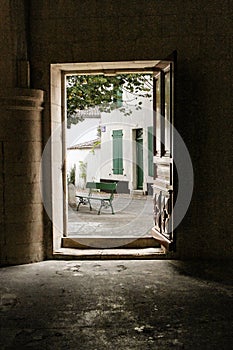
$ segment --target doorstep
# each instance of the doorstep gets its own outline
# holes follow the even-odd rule
[[[63,237],[61,247],[64,248],[92,249],[120,248],[127,249],[156,248],[160,248],[160,243],[150,236],[146,237],[147,236],[137,238],[133,237],[103,237],[105,236],[99,237],[75,237],[69,236],[71,237]]]
[[[60,248],[53,253],[53,258],[59,260],[114,260],[127,259],[131,260],[144,259],[166,259],[167,255],[162,248],[153,248],[131,249],[124,249],[120,248],[112,249],[80,249],[64,248]]]

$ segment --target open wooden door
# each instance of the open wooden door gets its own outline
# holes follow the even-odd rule
[[[154,134],[154,158],[153,156],[154,170],[153,199],[154,213],[154,226],[152,229],[152,235],[157,240],[169,251],[174,250],[175,246],[175,238],[173,230],[173,212],[174,190],[173,152],[173,136],[174,114],[174,85],[176,57],[175,53],[169,58],[159,62],[154,69],[153,78],[153,94],[154,100],[153,104],[154,114],[153,122]]]

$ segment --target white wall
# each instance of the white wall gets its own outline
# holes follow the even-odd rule
[[[72,124],[70,129],[67,129],[66,134],[66,144],[67,148],[79,143],[80,143],[98,138],[97,137],[97,129],[100,123],[100,118],[87,118],[83,121],[76,124]]]
[[[72,125],[70,129],[67,129],[67,147],[87,141],[95,139],[97,135],[97,129],[100,125],[102,130],[101,139],[101,149],[96,149],[94,154],[90,153],[90,150],[71,150],[67,152],[67,171],[70,171],[71,167],[76,163],[76,187],[84,186],[79,176],[79,161],[88,162],[87,177],[87,181],[99,181],[99,178],[111,180],[125,181],[129,182],[129,190],[136,189],[136,154],[135,129],[143,128],[143,159],[144,177],[143,190],[147,191],[147,183],[153,182],[152,177],[148,176],[148,149],[147,128],[153,124],[153,110],[152,99],[146,98],[138,98],[131,102],[123,103],[123,107],[128,108],[133,112],[128,117],[118,110],[115,110],[110,113],[101,113],[101,120],[98,118],[88,118],[76,125]],[[118,130],[123,129],[123,163],[124,171],[122,175],[117,175],[113,174],[112,134],[112,130]],[[123,91],[123,101],[131,101],[136,96]],[[141,109],[137,110],[135,106],[135,102],[142,101]]]
[[[101,178],[108,179],[115,179],[121,181],[129,181],[129,189],[131,190],[136,188],[136,154],[135,129],[143,128],[143,156],[144,178],[143,190],[147,191],[147,183],[153,182],[153,178],[148,175],[148,144],[147,127],[153,125],[153,117],[152,102],[145,98],[141,109],[137,110],[133,107],[131,116],[126,116],[118,110],[116,110],[111,113],[102,113],[101,120],[101,127],[105,129],[101,136],[101,163],[102,165],[100,174]],[[118,130],[123,129],[123,166],[124,170],[123,175],[114,175],[112,169],[112,130]]]
[[[71,169],[75,164],[76,168],[76,178],[75,185],[83,189],[84,185],[83,181],[80,177],[80,161],[83,161],[84,163],[88,163],[87,170],[87,181],[99,181],[100,177],[99,171],[100,167],[100,156],[99,151],[100,151],[97,147],[94,152],[95,153],[91,152],[91,149],[81,149],[67,150],[66,161],[67,173],[69,173]],[[87,118],[75,125],[71,125],[71,128],[66,130],[66,144],[67,148],[87,141],[93,140],[97,138],[97,129],[100,123],[100,118]]]
[[[83,180],[80,176],[80,163],[78,162],[82,161],[87,164],[87,181],[97,181],[97,183],[100,179],[100,149],[96,148],[94,152],[94,154],[90,149],[86,149],[68,150],[67,153],[67,167],[68,173],[75,164],[76,168],[76,171],[75,184],[77,188],[84,188],[85,186]]]

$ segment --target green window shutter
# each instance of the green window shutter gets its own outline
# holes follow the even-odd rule
[[[122,101],[123,103],[122,98],[122,93],[119,89],[117,92],[117,108],[123,107],[122,106]]]
[[[123,174],[123,134],[122,130],[113,130],[113,135],[112,133],[113,141],[113,174]]]
[[[123,96],[123,94],[121,90],[117,90],[116,95],[116,96],[113,100],[113,101],[116,105],[117,108],[121,108],[123,103],[122,94]]]
[[[153,157],[153,127],[151,126],[152,127],[148,127],[148,175],[153,177],[154,176],[154,172]]]

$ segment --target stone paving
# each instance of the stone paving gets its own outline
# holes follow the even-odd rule
[[[100,215],[96,215],[101,202],[92,200],[91,203],[94,208],[91,212],[88,205],[81,205],[78,212],[75,207],[69,207],[68,216],[68,237],[118,237],[134,237],[136,238],[150,235],[150,231],[153,226],[153,215],[152,196],[135,196],[123,194],[116,194],[113,201],[113,206],[115,214],[112,216],[110,208],[103,208]]]

